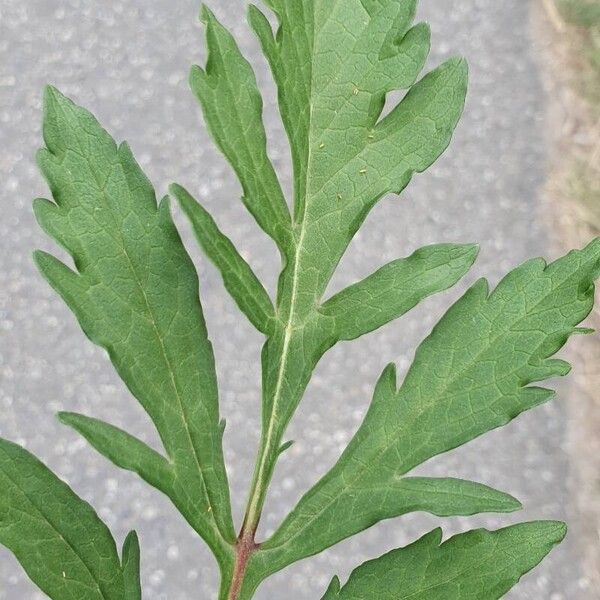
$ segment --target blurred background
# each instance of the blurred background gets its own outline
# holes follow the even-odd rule
[[[117,470],[53,417],[58,410],[72,410],[107,420],[156,445],[157,439],[148,419],[117,378],[105,354],[85,339],[73,316],[35,271],[30,254],[39,247],[65,257],[39,230],[31,213],[31,199],[49,194],[33,162],[41,140],[41,86],[50,82],[94,113],[117,140],[126,139],[161,195],[171,181],[179,181],[199,197],[273,292],[278,267],[275,248],[250,219],[239,201],[240,190],[229,167],[211,144],[187,84],[189,66],[205,59],[197,0],[0,0],[0,435],[27,446],[95,507],[119,541],[134,527],[141,537],[144,595],[147,600],[214,598],[218,579],[212,557],[167,501],[131,474]],[[339,456],[364,414],[375,381],[385,364],[394,361],[403,374],[417,345],[448,306],[476,277],[487,276],[494,284],[504,272],[532,255],[556,257],[568,247],[581,246],[600,232],[600,2],[594,0],[421,0],[419,17],[432,25],[433,41],[430,67],[457,53],[467,57],[472,71],[467,108],[450,149],[432,169],[416,178],[403,196],[387,198],[377,206],[347,253],[331,286],[332,292],[426,243],[481,241],[481,255],[474,269],[456,289],[425,301],[405,318],[353,343],[338,346],[322,360],[288,435],[297,442],[282,458],[271,491],[260,535],[273,530],[302,494]],[[516,515],[443,520],[445,535],[479,526],[495,527],[530,518],[564,519],[571,528],[566,542],[506,597],[515,600],[597,600],[600,596],[600,337],[574,338],[566,357],[576,363],[571,377],[558,383],[558,400],[454,452],[429,462],[419,472],[475,479],[516,495],[526,508]],[[187,225],[176,210],[176,219],[200,274],[202,300],[218,363],[222,412],[228,422],[225,445],[236,516],[240,517],[246,497],[259,431],[259,353],[262,340],[229,299],[215,270],[198,254]],[[319,599],[333,573],[345,578],[356,564],[409,542],[441,521],[432,517],[413,515],[378,526],[278,575],[261,588],[257,599]],[[271,155],[288,189],[291,175],[286,139],[276,111],[274,87],[258,46],[242,17],[246,4],[240,0],[214,0],[210,6],[232,31],[255,67],[263,92]],[[7,551],[0,549],[0,600],[31,600],[43,598]]]

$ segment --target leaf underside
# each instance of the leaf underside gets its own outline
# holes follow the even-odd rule
[[[414,172],[425,170],[446,147],[462,109],[467,78],[464,62],[455,58],[416,81],[429,51],[429,30],[423,25],[412,26],[417,2],[408,0],[326,2],[274,0],[268,3],[279,21],[276,35],[266,17],[252,5],[249,18],[269,62],[278,89],[279,107],[290,141],[294,170],[294,193],[290,243],[287,217],[279,219],[279,236],[268,230],[285,257],[274,309],[260,282],[204,208],[181,186],[171,188],[191,223],[202,248],[221,273],[226,287],[242,311],[267,338],[263,352],[263,434],[254,480],[257,514],[262,508],[260,491],[268,486],[288,423],[320,358],[335,342],[355,339],[401,316],[427,296],[450,287],[465,274],[477,254],[474,246],[440,245],[420,249],[411,256],[393,262],[327,300],[324,296],[332,273],[367,213],[385,193],[402,191]],[[398,390],[393,366],[384,371],[365,421],[338,463],[304,497],[249,562],[245,593],[249,597],[262,579],[287,565],[318,552],[385,519],[420,510],[443,516],[515,511],[521,506],[513,497],[477,483],[447,478],[407,477],[413,468],[494,428],[550,398],[551,392],[528,384],[568,372],[566,363],[551,359],[591,309],[593,283],[598,273],[599,247],[596,243],[547,267],[540,259],[518,267],[489,295],[485,282],[479,282],[453,307],[419,349],[410,372]],[[263,144],[262,103],[252,69],[229,34],[210,11],[204,10],[209,58],[205,69],[194,67],[190,84],[199,100],[208,129],[242,181],[245,203],[261,204],[259,192],[249,194],[248,173],[257,174],[247,156],[259,146],[262,166],[272,172]],[[407,95],[382,119],[381,112],[387,92],[409,88]],[[249,306],[248,289],[261,305]],[[278,190],[269,175],[262,183]],[[226,118],[233,111],[241,120]]]
[[[30,453],[13,443],[0,439],[0,543],[12,551],[33,582],[52,600],[141,600],[132,595],[124,596],[128,582],[135,582],[136,573],[129,573],[127,567],[122,568],[115,542],[106,526],[89,505],[77,496],[71,489]]]
[[[478,497],[465,481],[461,492],[451,494],[457,483],[453,480],[430,480],[422,493],[413,494],[414,480],[404,475],[430,458],[459,446],[492,429],[504,425],[521,413],[550,399],[553,391],[528,384],[568,373],[569,364],[552,358],[591,310],[594,298],[594,282],[600,271],[600,240],[596,240],[583,250],[575,251],[549,265],[536,258],[510,272],[490,295],[485,280],[478,281],[448,311],[420,347],[401,387],[397,389],[394,366],[387,367],[378,383],[372,403],[361,426],[337,464],[305,495],[264,547],[264,566],[269,568],[289,563],[318,552],[380,520],[418,510],[440,514],[467,514],[484,510],[468,510],[467,505]],[[437,492],[450,493],[443,498],[455,509],[441,513]],[[498,498],[488,509],[497,511],[515,509]],[[490,502],[487,491],[479,501]]]
[[[266,338],[263,349],[262,434],[242,534],[256,531],[277,460],[286,447],[283,436],[319,360],[335,343],[353,340],[393,321],[433,294],[450,288],[466,274],[478,254],[473,244],[435,244],[417,250],[327,298],[327,290],[334,271],[367,214],[385,194],[402,192],[414,174],[426,170],[447,147],[463,109],[467,82],[466,62],[453,58],[422,77],[431,37],[427,25],[413,24],[418,0],[265,0],[277,20],[277,32],[259,8],[250,6],[249,20],[268,62],[277,88],[280,113],[288,136],[294,173],[293,196],[288,203],[268,154],[261,96],[252,67],[242,55],[233,37],[206,7],[202,11],[208,49],[207,65],[191,69],[190,83],[211,135],[239,178],[244,205],[278,249],[283,261],[276,298],[271,299],[260,279],[212,217],[181,185],[169,188],[189,220],[202,249],[222,275],[224,285],[246,317]],[[214,359],[199,299],[197,274],[172,221],[167,198],[157,203],[154,190],[125,144],[117,145],[91,114],[49,87],[44,102],[44,147],[38,159],[55,201],[36,200],[35,213],[42,228],[71,254],[74,270],[44,252],[35,253],[38,267],[75,314],[87,337],[107,351],[121,378],[152,419],[164,448],[159,452],[119,428],[90,417],[64,412],[59,416],[116,465],[134,472],[168,496],[217,557],[223,578],[220,599],[230,598],[237,544],[224,462]],[[511,271],[490,294],[486,281],[478,281],[450,309],[418,349],[413,363],[400,386],[393,365],[383,371],[364,421],[337,463],[301,499],[272,536],[249,554],[235,600],[248,600],[265,577],[386,519],[417,511],[446,516],[519,510],[521,504],[511,496],[478,483],[457,479],[408,476],[414,468],[501,425],[552,397],[550,391],[530,384],[569,372],[567,363],[552,358],[591,310],[600,261],[600,239],[548,265],[538,258]],[[0,541],[13,550],[34,581],[52,598],[141,600],[138,539],[132,532],[124,544],[122,565],[109,532],[90,509],[30,454],[0,441],[0,478],[7,477],[8,493],[0,493]],[[563,537],[564,527],[555,523],[529,523],[494,532],[472,531],[441,544],[439,531],[356,569],[343,588],[335,578],[324,599],[346,600],[398,598],[464,600],[501,597]],[[57,571],[56,552],[35,544],[39,533],[63,553],[72,579]],[[62,592],[60,586],[99,586],[101,596]],[[31,499],[37,489],[57,490],[55,499],[41,506]],[[387,94],[405,89],[402,100],[383,117]],[[18,463],[36,476],[25,478],[14,465]],[[66,508],[74,517],[62,528]],[[46,534],[49,519],[60,526]]]
[[[478,250],[472,245],[442,244],[421,249],[409,257],[394,261],[327,300],[324,296],[334,271],[354,235],[373,206],[388,192],[401,192],[415,172],[424,171],[445,150],[462,111],[466,92],[467,70],[464,60],[452,59],[418,80],[429,51],[429,28],[423,24],[413,25],[417,1],[386,0],[382,2],[350,0],[341,3],[281,0],[268,3],[280,23],[275,35],[266,17],[252,5],[248,17],[270,65],[277,87],[281,115],[289,138],[294,170],[293,212],[289,214],[266,150],[261,98],[252,68],[242,55],[233,37],[207,8],[202,11],[208,49],[207,66],[193,68],[190,81],[210,133],[240,179],[244,204],[284,255],[276,302],[271,302],[258,278],[204,208],[181,186],[170,187],[190,221],[202,248],[221,273],[225,286],[242,311],[267,338],[262,353],[263,373],[262,436],[245,522],[252,528],[257,524],[287,426],[322,355],[337,342],[355,339],[403,315],[427,296],[451,287],[469,270]],[[482,486],[472,485],[473,496],[456,509],[460,514],[491,510],[514,510],[516,501]],[[439,487],[436,497],[444,503],[439,512],[453,512],[444,496],[467,484],[451,481],[430,483]],[[386,94],[395,90],[410,90],[399,104],[382,118]],[[406,493],[415,497],[414,486]]]
[[[512,588],[522,576],[537,565],[564,537],[566,529],[562,523],[552,522],[533,522],[516,525],[496,531],[476,530],[455,536],[441,544],[441,530],[434,530],[409,546],[391,552],[379,558],[367,562],[354,570],[346,584],[340,590],[340,581],[335,577],[322,600],[449,600],[497,600]]]
[[[106,349],[122,379],[153,420],[166,452],[165,458],[130,436],[104,424],[75,416],[63,416],[63,420],[89,436],[91,443],[118,464],[135,470],[167,494],[218,556],[226,559],[229,541],[235,538],[231,516],[228,487],[223,461],[214,360],[199,301],[197,275],[171,219],[167,199],[157,204],[153,189],[125,144],[118,146],[88,111],[78,107],[51,87],[45,95],[44,132],[45,148],[39,152],[38,161],[52,191],[55,201],[37,200],[34,211],[41,226],[72,255],[76,272],[44,252],[35,253],[39,269],[74,312],[89,339]]]

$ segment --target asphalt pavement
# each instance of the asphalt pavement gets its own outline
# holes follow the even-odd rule
[[[214,562],[200,541],[165,498],[131,474],[117,470],[53,417],[64,408],[105,419],[154,444],[157,439],[147,417],[117,378],[105,354],[86,340],[71,313],[35,271],[30,254],[37,247],[65,256],[40,232],[32,216],[31,199],[48,193],[33,160],[41,141],[41,94],[44,83],[51,83],[94,112],[117,139],[127,139],[161,195],[176,180],[199,196],[272,291],[278,268],[275,248],[246,213],[239,200],[240,190],[231,170],[211,144],[187,84],[188,66],[204,59],[204,48],[196,0],[26,0],[0,0],[0,435],[27,446],[95,506],[120,542],[132,527],[140,532],[145,600],[214,599],[217,582]],[[550,255],[551,241],[540,214],[540,197],[546,169],[545,100],[531,39],[528,0],[421,0],[420,16],[431,24],[433,32],[432,66],[457,53],[470,62],[471,82],[466,112],[449,150],[434,168],[416,178],[403,196],[386,198],[372,213],[341,264],[330,290],[334,291],[426,243],[480,241],[482,248],[476,267],[456,289],[427,300],[406,317],[358,341],[337,346],[322,360],[288,435],[297,442],[282,458],[268,500],[261,535],[273,529],[304,491],[334,462],[360,421],[381,368],[393,360],[403,374],[418,343],[464,287],[482,274],[494,282],[507,270],[532,255]],[[384,523],[272,578],[258,593],[257,600],[318,600],[333,574],[345,577],[355,565],[405,543],[441,523],[446,535],[476,526],[498,527],[518,520],[540,518],[564,519],[577,528],[577,514],[569,493],[571,467],[566,451],[565,400],[570,388],[563,384],[558,400],[452,453],[429,462],[418,472],[474,479],[514,494],[526,507],[517,515],[446,519],[415,515]],[[197,252],[187,225],[177,212],[176,218],[200,272],[202,300],[217,359],[223,415],[227,418],[225,445],[236,516],[243,512],[259,431],[259,356],[261,340],[226,294],[216,271]],[[579,568],[578,540],[573,535],[507,598],[515,600],[592,600],[593,594]],[[275,109],[275,94],[265,61],[242,17],[244,2],[213,0],[211,7],[233,30],[246,54],[253,59],[264,92],[271,154],[289,189],[290,169],[286,139]],[[28,580],[11,554],[0,548],[0,600],[32,600],[44,597]]]

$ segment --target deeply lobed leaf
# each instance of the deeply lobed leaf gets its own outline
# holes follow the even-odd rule
[[[289,241],[284,241],[271,229],[285,257],[272,320],[269,301],[251,270],[210,218],[179,186],[172,189],[191,219],[202,247],[220,270],[228,290],[256,327],[268,335],[263,351],[263,431],[245,523],[252,528],[257,524],[285,431],[319,359],[338,339],[351,339],[380,326],[403,313],[427,295],[453,284],[472,262],[472,250],[439,251],[439,271],[432,273],[435,252],[419,266],[417,257],[393,264],[322,305],[322,298],[334,270],[360,224],[377,201],[388,192],[401,192],[414,173],[425,170],[446,148],[463,108],[467,77],[466,62],[454,58],[415,83],[429,53],[429,30],[424,24],[412,27],[417,0],[404,0],[325,2],[321,0],[276,0],[268,3],[280,23],[275,36],[267,19],[256,7],[251,7],[249,18],[271,67],[278,89],[280,110],[290,142],[294,171],[294,210]],[[240,178],[248,207],[260,223],[261,215],[276,228],[286,219],[274,216],[282,204],[265,148],[261,100],[252,70],[231,36],[208,10],[203,10],[209,53],[206,69],[194,68],[191,81],[211,133]],[[405,97],[385,118],[380,118],[388,92],[411,88]],[[351,306],[369,295],[373,300],[368,321],[359,325]],[[413,294],[398,291],[407,289],[413,277],[419,281]],[[246,299],[246,290],[253,290],[254,301]],[[249,153],[259,158],[253,165]]]
[[[365,148],[382,109],[387,91],[409,88],[418,76],[429,50],[429,30],[422,26],[410,31],[416,8],[416,0],[373,2],[351,0],[341,3],[306,0],[275,0],[267,3],[277,16],[280,26],[275,37],[266,18],[253,6],[250,19],[270,63],[279,91],[280,111],[290,139],[295,175],[295,215],[298,222],[314,193],[311,189],[312,169],[325,180],[349,163]],[[344,197],[344,205],[352,200]]]
[[[35,254],[39,269],[72,309],[89,339],[106,349],[119,374],[153,420],[169,458],[164,459],[130,436],[126,439],[106,425],[100,435],[105,436],[104,451],[119,464],[135,469],[141,457],[156,468],[156,478],[168,468],[172,474],[169,489],[162,487],[223,562],[229,560],[229,542],[235,538],[231,516],[228,486],[223,459],[213,352],[207,333],[199,300],[197,275],[172,221],[166,199],[157,206],[154,190],[125,144],[118,146],[90,113],[79,107],[50,87],[45,95],[44,134],[46,148],[39,152],[39,164],[51,188],[56,203],[38,199],[34,210],[43,229],[69,251],[75,262],[76,273],[45,252]],[[102,424],[96,424],[92,443],[99,447],[98,429]]]
[[[391,552],[379,558],[365,563],[353,571],[347,583],[342,588],[336,577],[332,582],[323,600],[447,600],[498,600],[516,584],[522,576],[536,566],[565,536],[566,528],[564,524],[556,522],[533,522],[515,525],[496,531],[476,530],[455,536],[441,544],[441,530],[434,530],[409,546]]]
[[[413,479],[404,477],[411,469],[436,455],[454,448],[492,429],[503,425],[521,413],[549,399],[553,392],[527,384],[568,373],[568,365],[562,361],[548,358],[559,350],[593,306],[594,281],[600,272],[600,238],[581,251],[575,251],[547,266],[541,259],[529,261],[508,274],[490,295],[485,281],[479,281],[450,309],[419,348],[403,384],[397,391],[394,366],[387,368],[378,383],[371,406],[360,428],[338,462],[300,501],[275,534],[263,547],[262,566],[270,571],[320,551],[384,519],[418,509],[440,514],[439,486],[448,487],[439,481],[415,494],[411,493]],[[447,514],[466,514],[469,503],[473,501],[474,489],[462,488]],[[499,504],[491,510],[503,510]]]
[[[266,20],[255,7],[251,12],[251,20],[269,60],[279,91],[280,110],[290,138],[295,174],[295,222],[297,226],[297,261],[302,263],[301,268],[291,269],[290,277],[299,278],[298,287],[306,292],[299,309],[304,315],[323,292],[339,259],[369,210],[386,192],[401,192],[414,172],[426,169],[446,147],[462,110],[466,88],[466,69],[464,61],[453,60],[429,74],[413,86],[429,52],[429,30],[422,24],[410,29],[417,1],[364,2],[353,0],[341,3],[282,0],[270,3],[281,24],[275,38]],[[410,92],[386,118],[379,120],[387,92],[412,87]]]
[[[550,359],[591,309],[593,284],[600,264],[600,241],[551,265],[533,260],[510,273],[491,295],[480,281],[455,304],[421,346],[400,390],[392,366],[383,373],[363,424],[336,465],[300,501],[271,539],[256,548],[254,537],[284,433],[319,359],[337,341],[354,339],[402,315],[427,296],[451,286],[469,270],[477,251],[472,245],[435,245],[389,264],[324,302],[323,296],[340,258],[371,208],[385,193],[402,191],[415,172],[423,171],[445,150],[463,108],[467,78],[466,62],[454,58],[417,81],[429,50],[429,28],[413,24],[417,0],[267,0],[280,25],[275,36],[266,17],[254,6],[249,15],[277,84],[281,114],[290,140],[294,172],[294,212],[290,213],[268,154],[262,116],[262,101],[252,69],[232,37],[208,9],[203,9],[208,49],[207,68],[194,67],[190,80],[213,138],[238,175],[246,207],[280,248],[284,263],[275,306],[251,268],[205,210],[180,185],[171,188],[191,222],[201,247],[221,272],[226,288],[254,326],[268,337],[263,350],[263,433],[247,512],[239,541],[234,534],[222,449],[214,361],[198,297],[198,278],[174,227],[166,199],[157,206],[154,191],[125,145],[117,146],[91,115],[51,89],[47,93],[41,165],[56,202],[36,201],[36,214],[44,229],[67,249],[75,261],[76,273],[44,252],[36,256],[41,270],[74,311],[89,338],[106,349],[122,378],[150,415],[165,447],[166,457],[120,429],[88,417],[64,412],[61,417],[115,464],[135,472],[168,495],[214,551],[223,572],[221,598],[248,599],[265,576],[385,519],[418,510],[444,516],[515,510],[521,506],[513,497],[477,483],[447,478],[406,477],[412,468],[493,428],[549,398],[550,392],[528,384],[567,372],[567,363]],[[343,589],[335,579],[325,598],[454,598],[458,600],[500,597],[565,535],[560,524],[525,524],[497,532],[470,532],[439,546],[439,532],[358,568]],[[141,600],[138,539],[133,535],[126,540],[119,582],[126,600]],[[381,116],[388,92],[410,90],[386,117]]]

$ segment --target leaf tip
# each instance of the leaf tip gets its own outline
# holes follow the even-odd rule
[[[573,330],[573,335],[590,335],[595,333],[597,331],[593,328],[585,327],[575,327]]]
[[[377,383],[377,387],[383,385],[391,391],[392,390],[395,392],[397,388],[397,368],[395,363],[388,363],[384,369]]]
[[[341,589],[341,583],[339,578],[336,574],[332,579],[328,587],[325,595],[323,599],[324,600],[338,596]]]
[[[449,59],[446,63],[447,67],[456,71],[459,76],[464,77],[468,77],[469,69],[468,61],[464,57],[460,56],[456,56]]]
[[[534,540],[541,549],[544,546],[555,546],[561,543],[567,535],[568,528],[565,522],[549,520],[547,521],[535,521],[523,523],[499,531],[509,531],[514,528],[518,528],[533,542]],[[549,552],[551,548],[548,548],[545,553]]]
[[[475,262],[479,254],[480,250],[480,245],[476,243],[466,243],[468,244],[463,244],[458,247],[455,256],[456,259],[466,259],[470,266]]]
[[[172,182],[168,187],[168,192],[172,195],[178,200],[180,196],[183,197],[187,195],[188,195],[187,191],[180,185],[175,182]]]
[[[123,556],[126,557],[131,550],[139,550],[139,538],[136,531],[132,529],[127,535],[124,542],[123,547]]]
[[[486,278],[480,278],[473,284],[467,293],[471,293],[483,299],[487,299],[490,293],[490,288],[489,283]]]
[[[289,440],[280,446],[278,453],[280,455],[287,451],[290,447],[294,445],[295,441],[296,440]]]
[[[436,70],[439,74],[443,76],[447,85],[454,89],[460,98],[460,113],[464,105],[464,100],[467,94],[469,75],[469,68],[467,60],[463,57],[457,56],[449,59],[441,65]]]
[[[252,25],[254,19],[259,19],[264,16],[262,12],[254,3],[249,3],[247,10],[248,21]]]
[[[43,270],[44,268],[54,257],[48,253],[39,249],[33,251],[32,255],[34,262],[38,269]]]
[[[48,107],[56,103],[63,101],[65,97],[56,87],[50,84],[46,84],[43,89],[43,97],[44,107]]]
[[[158,204],[158,210],[160,214],[165,215],[170,215],[170,199],[168,195],[164,195]]]
[[[169,184],[168,190],[170,195],[173,196],[183,211],[189,216],[190,211],[193,206],[198,204],[188,191],[182,186],[176,183]]]
[[[469,252],[478,255],[480,251],[480,244],[476,243],[467,243],[469,244],[464,244],[465,252]]]
[[[74,413],[67,411],[59,411],[56,415],[57,420],[62,424],[72,427],[74,422],[77,415]]]
[[[435,547],[439,546],[442,542],[443,538],[443,532],[441,527],[437,527],[431,531],[420,538],[416,543],[430,544]]]
[[[203,23],[210,26],[210,25],[215,19],[214,13],[213,13],[206,3],[202,3],[200,7],[199,14],[199,20]]]
[[[555,544],[561,543],[565,538],[568,532],[568,527],[566,523],[559,521],[548,521],[548,533],[553,539]]]
[[[58,205],[50,200],[43,198],[35,198],[32,204],[33,213],[37,223],[50,237],[56,240],[60,238],[60,232],[56,226],[57,222],[56,218],[58,209]]]
[[[120,156],[124,154],[129,158],[133,159],[133,152],[132,152],[130,144],[126,141],[121,141],[118,145],[117,149],[118,153]]]
[[[418,33],[421,35],[428,35],[428,37],[431,33],[431,27],[429,23],[424,21],[422,21],[413,26],[409,31],[411,31],[414,33]]]
[[[554,375],[561,377],[567,376],[572,370],[572,366],[569,362],[559,359],[554,359],[549,361],[551,365],[554,370]]]
[[[504,507],[504,511],[508,513],[509,512],[516,512],[521,510],[524,508],[522,502],[513,496],[509,494],[504,494],[505,498]]]
[[[197,65],[193,65],[190,69],[188,80],[190,86],[195,93],[197,97],[201,98],[200,97],[201,86],[205,85],[207,77],[205,70],[201,66]]]
[[[258,38],[261,44],[267,58],[269,58],[272,50],[272,46],[275,42],[272,28],[270,22],[262,11],[254,4],[249,4],[247,14],[247,19],[248,23]]]
[[[59,109],[68,105],[73,105],[73,102],[57,88],[48,84],[43,88],[43,123],[47,126],[50,121],[53,121],[56,116]],[[49,141],[46,138],[46,131],[45,129],[44,136],[47,146]]]
[[[39,216],[44,213],[45,210],[52,207],[57,207],[54,203],[45,198],[39,197],[33,200],[32,205],[33,210],[34,214],[39,222]]]

